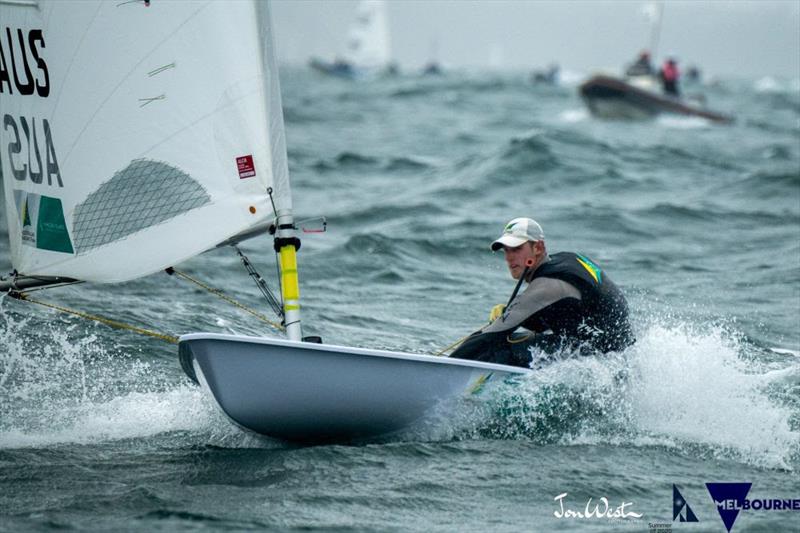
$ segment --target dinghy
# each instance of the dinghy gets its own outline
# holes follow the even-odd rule
[[[186,373],[212,393],[221,410],[237,425],[265,435],[302,442],[350,441],[387,435],[413,426],[436,406],[468,393],[478,393],[488,381],[529,372],[521,368],[467,360],[274,339],[214,334],[189,334],[180,337],[180,361]]]
[[[66,2],[54,0],[0,1],[0,14],[7,31],[0,35],[3,74],[0,78],[0,146],[13,274],[0,288],[22,294],[28,289],[75,282],[118,283],[161,271],[215,247],[271,233],[280,271],[281,298],[277,308],[288,338],[257,338],[194,332],[179,338],[179,361],[188,376],[205,388],[224,413],[238,426],[271,437],[305,442],[367,440],[411,427],[438,406],[530,370],[474,361],[321,344],[318,338],[303,338],[296,250],[300,244],[293,212],[276,57],[266,1],[180,1]]]
[[[390,37],[386,4],[385,0],[363,0],[357,5],[354,18],[349,29],[345,53],[343,58],[338,58],[333,61],[327,61],[317,58],[311,58],[309,65],[313,70],[332,76],[349,79],[359,79],[372,78],[385,74],[393,74],[395,69],[391,62],[391,52]]]

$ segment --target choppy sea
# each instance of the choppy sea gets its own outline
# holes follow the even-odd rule
[[[250,435],[232,426],[181,372],[174,346],[6,298],[0,299],[0,531],[77,530],[532,531],[727,531],[705,483],[751,483],[748,499],[800,499],[800,81],[727,79],[684,89],[705,95],[711,108],[736,115],[733,126],[716,126],[699,119],[665,118],[639,123],[598,121],[587,114],[573,85],[534,87],[524,74],[459,73],[429,78],[409,76],[358,83],[323,78],[301,68],[281,71],[296,218],[327,216],[328,232],[305,235],[299,255],[305,334],[319,334],[328,343],[423,353],[435,352],[483,324],[491,307],[506,300],[514,286],[501,257],[488,249],[508,219],[530,215],[544,226],[550,251],[581,251],[599,262],[629,297],[638,342],[622,355],[564,360],[478,400],[466,400],[437,424],[372,444],[299,446]],[[36,294],[41,299],[175,335],[196,331],[275,334],[246,314],[173,277],[161,274],[117,286],[79,285]],[[214,250],[179,267],[253,307],[268,310],[232,250]],[[733,531],[800,531],[800,511],[745,509],[736,514]],[[270,241],[256,238],[242,247],[266,277],[276,271]],[[699,521],[674,519],[676,488]],[[11,271],[7,241],[0,243],[0,269]],[[605,510],[609,513],[581,517],[565,511]]]

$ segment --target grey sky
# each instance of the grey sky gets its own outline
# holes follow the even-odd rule
[[[501,57],[504,68],[531,69],[557,61],[564,69],[586,72],[599,68],[618,68],[631,59],[650,42],[650,26],[643,12],[644,0],[613,1],[437,0],[389,0],[388,10],[393,55],[402,68],[416,68],[425,63],[436,48],[440,62],[453,67],[480,67],[488,65],[490,55]],[[668,53],[676,55],[683,64],[697,64],[709,75],[781,76],[800,79],[800,0],[756,1],[735,1],[669,0],[664,3],[664,12],[656,60]],[[357,0],[273,0],[272,14],[275,26],[278,52],[282,62],[305,64],[312,54],[329,60],[343,51],[348,29]]]

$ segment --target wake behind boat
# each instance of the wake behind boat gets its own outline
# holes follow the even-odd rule
[[[632,79],[622,79],[606,75],[595,75],[579,86],[580,95],[591,113],[598,118],[632,120],[650,119],[662,114],[673,114],[692,117],[700,117],[716,123],[725,124],[734,122],[733,117],[712,111],[683,99],[668,96],[648,87],[637,86]]]

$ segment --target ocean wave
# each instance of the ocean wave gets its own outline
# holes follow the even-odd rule
[[[640,335],[637,343],[624,353],[593,357],[572,357],[543,368],[530,375],[493,388],[482,401],[467,401],[438,419],[439,429],[425,428],[440,439],[492,438],[530,440],[537,443],[566,445],[603,444],[669,447],[690,455],[732,460],[760,467],[787,470],[800,468],[800,420],[793,392],[800,382],[800,363],[788,361],[766,368],[746,355],[755,348],[738,335],[720,326],[697,328],[682,324],[656,324],[649,325]]]
[[[762,170],[751,173],[730,184],[715,188],[712,192],[723,194],[728,193],[740,195],[745,195],[750,198],[755,198],[769,200],[787,200],[795,205],[800,199],[800,170],[787,170],[770,171]]]
[[[377,157],[356,152],[345,151],[338,154],[332,159],[315,161],[311,166],[315,171],[322,173],[337,171],[354,171],[377,170],[400,173],[425,171],[435,167],[438,163],[434,158],[418,156]]]
[[[749,128],[753,128],[760,131],[772,134],[786,135],[796,137],[800,134],[800,122],[795,123],[795,125],[790,125],[773,121],[770,121],[758,118],[748,118],[745,123]]]
[[[447,214],[448,210],[439,204],[430,202],[423,202],[408,205],[388,204],[377,203],[355,210],[343,210],[330,219],[331,225],[343,224],[360,226],[372,223],[403,219],[413,220],[419,217],[433,217]],[[356,238],[360,236],[356,234],[350,238]]]
[[[780,161],[796,161],[798,158],[792,145],[776,143],[763,148],[762,157],[767,160]],[[791,174],[797,177],[800,176],[800,170],[796,173]]]
[[[786,93],[772,94],[768,95],[768,102],[771,108],[776,111],[783,112],[789,111],[794,113],[796,115],[800,115],[800,91],[787,91]]]
[[[718,170],[731,171],[736,171],[741,170],[740,165],[736,164],[728,155],[715,150],[709,150],[710,147],[705,145],[698,145],[690,149],[686,149],[682,147],[658,145],[648,148],[638,157],[645,158],[650,161],[657,161],[666,168],[674,168],[680,165],[690,166],[697,165],[704,167],[710,167]]]
[[[361,258],[372,256],[372,261],[383,261],[390,259],[404,261],[404,268],[412,268],[412,264],[426,264],[433,259],[459,256],[471,249],[469,243],[464,239],[437,239],[420,237],[402,238],[394,238],[378,233],[362,234],[353,235],[348,239],[338,254],[334,252],[336,256]],[[482,239],[478,237],[476,242],[485,243],[486,239]],[[440,228],[440,234],[447,231]]]
[[[664,115],[657,118],[656,123],[666,128],[681,130],[700,129],[716,127],[712,121],[701,117],[688,117]]]
[[[793,213],[784,211],[777,212],[773,211],[748,210],[740,209],[727,209],[707,205],[701,206],[690,206],[661,202],[652,207],[633,211],[637,215],[646,220],[660,219],[668,221],[674,224],[678,224],[678,220],[685,222],[700,222],[717,223],[721,220],[735,220],[739,222],[750,221],[759,225],[784,224],[794,222],[800,224],[800,212]]]
[[[529,176],[535,172],[547,172],[560,168],[563,164],[551,148],[547,140],[539,133],[532,133],[527,135],[512,138],[496,153],[483,160],[477,167],[478,172],[494,183],[504,184],[517,182],[520,177]]]

